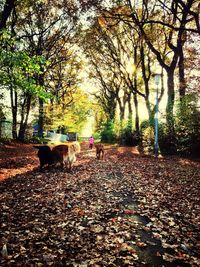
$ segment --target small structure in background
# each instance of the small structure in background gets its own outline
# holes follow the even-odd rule
[[[77,133],[75,132],[69,132],[67,133],[68,139],[68,141],[77,141]]]
[[[73,141],[77,141],[77,133],[75,132],[68,132],[64,134],[58,133],[54,130],[51,130],[47,131],[47,139],[48,139],[53,142],[58,142]]]
[[[38,124],[36,122],[33,126],[33,132],[32,136],[38,136]]]
[[[12,138],[12,123],[9,121],[7,121],[5,116],[4,116],[0,118],[0,139],[5,138],[10,138],[8,139]]]

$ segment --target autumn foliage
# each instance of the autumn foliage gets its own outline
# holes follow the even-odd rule
[[[43,173],[39,172],[36,151],[29,145],[10,145],[1,147],[0,155],[1,177],[6,179],[0,182],[1,224],[1,241],[0,246],[2,253],[0,260],[1,266],[14,265],[59,265],[64,266],[82,264],[89,266],[99,265],[112,266],[199,266],[198,228],[199,216],[197,204],[199,200],[198,190],[199,186],[198,181],[200,170],[200,165],[196,162],[179,158],[157,158],[146,156],[139,156],[137,149],[111,146],[105,146],[106,158],[102,160],[96,159],[96,153],[95,149],[89,151],[86,145],[82,145],[82,151],[78,157],[71,174],[59,168],[47,168]]]

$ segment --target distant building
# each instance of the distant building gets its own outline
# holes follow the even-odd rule
[[[0,119],[0,138],[10,138],[8,139],[12,138],[12,124],[9,120],[8,122],[5,117],[4,117]]]
[[[70,141],[77,141],[77,133],[75,132],[67,132],[66,134],[56,133],[56,130],[51,130],[47,131],[47,139],[51,139],[50,140],[55,142],[57,141],[61,142]]]

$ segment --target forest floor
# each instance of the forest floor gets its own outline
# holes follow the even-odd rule
[[[129,148],[113,146],[106,146],[105,158],[101,160],[95,159],[95,149],[90,150],[83,146],[71,173],[64,171],[59,168],[48,168],[42,173],[38,170],[39,163],[36,150],[30,145],[13,144],[0,147],[0,208],[1,212],[0,221],[0,266],[39,266],[136,266],[169,267],[200,266],[199,256],[200,252],[199,229],[200,219],[199,200],[200,162],[176,157],[156,158],[152,156],[140,156],[135,148]]]

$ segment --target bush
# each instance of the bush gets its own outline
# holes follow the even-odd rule
[[[99,133],[95,133],[92,135],[95,141],[95,142],[99,142],[101,139],[101,134]]]
[[[181,102],[178,105],[175,122],[175,126],[177,138],[177,149],[179,154],[187,156],[192,156],[199,157],[200,155],[200,121],[200,112],[195,104],[198,103],[196,96],[195,96],[191,94],[183,98]]]
[[[145,120],[141,122],[140,127],[141,132],[143,132],[143,130],[145,130],[147,128],[151,126],[149,120]]]
[[[12,143],[12,139],[11,138],[3,137],[4,138],[0,138],[0,144],[10,145]]]
[[[139,141],[139,137],[136,132],[132,130],[133,128],[133,124],[132,119],[130,119],[126,122],[124,122],[124,126],[122,122],[121,124],[121,128],[119,132],[119,135],[118,142],[123,145],[128,146],[134,146],[138,145]]]
[[[114,132],[114,123],[112,121],[108,121],[104,126],[103,131],[101,133],[101,141],[107,143],[112,143],[116,141],[116,136]]]
[[[193,95],[187,95],[178,105],[175,123],[177,139],[177,147],[178,153],[182,155],[199,157],[200,155],[200,112],[197,107],[197,101],[195,96]]]
[[[142,146],[144,147],[144,151],[149,152],[153,152],[154,150],[154,142],[155,138],[154,131],[153,127],[149,126],[145,128],[143,128],[142,133]]]
[[[160,153],[163,155],[168,155],[177,153],[176,152],[176,142],[174,142],[174,136],[172,136],[169,132],[165,123],[161,122],[160,122],[158,126],[158,141]],[[141,124],[141,128],[142,144],[143,148],[144,146],[144,151],[154,153],[155,151],[155,129],[153,123],[150,125],[149,121],[143,121]]]
[[[154,127],[149,124],[151,123],[147,120],[144,120],[140,125],[140,130],[141,134],[140,141],[140,145],[144,150],[144,152],[153,152],[154,150],[155,135],[154,134]]]
[[[26,140],[27,143],[31,142],[29,143],[40,144],[47,144],[49,140],[43,137],[41,137],[34,135],[33,137],[28,140]]]
[[[133,132],[129,130],[131,129],[124,129],[120,138],[120,140],[119,140],[122,145],[130,146],[134,146],[138,145],[139,141],[139,136],[135,133],[137,132]]]
[[[165,124],[161,125],[160,124],[159,131],[159,145],[160,151],[162,155],[175,155],[177,152],[177,146],[175,137],[170,133],[169,133]]]

